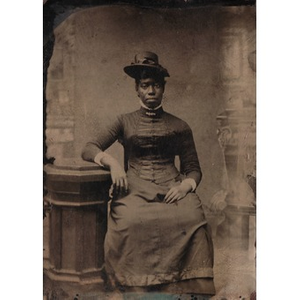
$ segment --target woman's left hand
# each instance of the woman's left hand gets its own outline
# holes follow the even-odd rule
[[[170,204],[182,199],[183,198],[191,191],[192,191],[192,185],[186,182],[181,182],[181,184],[177,186],[172,187],[168,192],[165,197],[164,200],[166,203]]]

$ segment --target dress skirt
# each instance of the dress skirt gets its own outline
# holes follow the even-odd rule
[[[213,247],[211,237],[207,228],[207,224],[200,199],[195,193],[188,193],[186,197],[172,204],[168,204],[163,201],[163,197],[171,187],[180,183],[178,178],[161,184],[157,184],[148,180],[143,180],[130,171],[127,173],[130,190],[125,197],[120,197],[111,201],[108,223],[108,229],[105,240],[105,267],[110,282],[113,286],[134,287],[146,287],[172,293],[185,293],[214,294],[213,275]]]

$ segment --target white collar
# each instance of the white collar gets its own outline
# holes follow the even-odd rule
[[[155,111],[162,107],[162,103],[158,106],[154,108],[148,108],[140,99],[140,105],[147,110],[151,111]]]

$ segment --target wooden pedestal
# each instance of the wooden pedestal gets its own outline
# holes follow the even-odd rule
[[[81,160],[65,159],[66,160],[57,161],[52,165],[47,165],[44,169],[46,181],[45,180],[47,193],[44,200],[50,206],[49,221],[49,261],[44,263],[44,272],[48,282],[54,283],[55,287],[62,287],[68,285],[75,289],[77,293],[83,290],[83,286],[87,286],[97,284],[98,288],[104,289],[104,277],[103,273],[104,255],[104,239],[107,227],[107,203],[109,198],[108,193],[111,184],[109,172],[101,169],[96,164],[85,162]]]

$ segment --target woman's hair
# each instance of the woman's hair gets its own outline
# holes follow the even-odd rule
[[[156,70],[151,70],[146,69],[142,70],[138,77],[135,78],[135,82],[137,86],[140,82],[140,80],[144,79],[153,78],[156,82],[160,83],[164,88],[166,82],[163,73]]]

